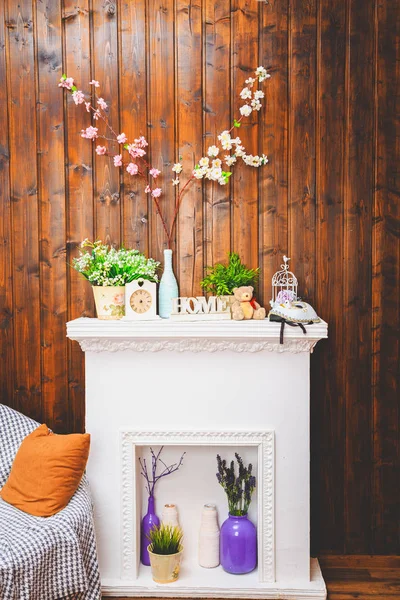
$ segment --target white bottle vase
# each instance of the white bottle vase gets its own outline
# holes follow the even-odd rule
[[[172,249],[164,249],[164,269],[159,288],[159,316],[162,318],[169,318],[172,311],[172,299],[178,297],[178,287],[172,266]]]
[[[220,531],[218,523],[218,516],[216,506],[213,504],[205,504],[203,508],[199,538],[199,550],[198,555],[199,561],[199,565],[205,568],[212,568],[217,567],[220,563]]]
[[[162,516],[161,520],[164,525],[175,526],[179,526],[179,520],[177,508],[176,504],[166,504],[163,509]]]

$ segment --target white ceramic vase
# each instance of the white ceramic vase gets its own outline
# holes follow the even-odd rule
[[[165,525],[175,526],[179,526],[179,520],[177,508],[176,504],[165,504],[163,509],[161,521]]]
[[[199,547],[198,555],[199,565],[205,568],[212,568],[217,567],[220,563],[220,531],[218,523],[218,515],[216,507],[214,504],[205,504],[203,508],[201,522],[199,537]]]

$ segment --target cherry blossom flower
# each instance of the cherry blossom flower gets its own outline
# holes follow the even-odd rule
[[[251,113],[252,112],[252,108],[247,104],[240,107],[239,112],[240,110],[241,115],[248,117]]]
[[[201,179],[203,178],[204,174],[201,169],[194,169],[192,172],[193,176],[197,179]]]
[[[116,167],[118,167],[122,166],[122,154],[118,154],[120,155],[115,155],[113,158],[115,168]]]
[[[214,159],[212,162],[212,167],[215,168],[220,168],[222,164],[222,161],[219,159]]]
[[[87,112],[90,112],[91,108],[91,106],[90,102],[85,102],[85,107]]]
[[[81,132],[81,137],[88,139],[94,140],[98,135],[98,128],[90,126],[85,129],[82,129]]]
[[[151,195],[155,198],[161,197],[160,196],[162,192],[161,188],[155,188],[151,193]]]
[[[100,87],[100,83],[96,80],[93,80],[89,82],[89,85],[94,85],[95,88],[99,88]]]
[[[199,165],[202,167],[208,167],[209,163],[209,158],[207,157],[202,157],[199,161]]]
[[[256,81],[256,80],[257,79],[249,77],[251,78],[248,78],[245,82],[246,84],[251,86],[252,87]]]
[[[145,155],[146,153],[144,149],[140,147],[136,147],[138,146],[135,144],[129,144],[127,149],[128,149],[129,154],[134,158],[141,157]]]
[[[256,99],[256,100],[264,98],[265,96],[264,92],[261,90],[256,90],[254,93],[254,99]]]
[[[220,185],[226,185],[228,183],[228,179],[225,177],[221,177],[217,180]]]
[[[101,116],[101,114],[99,110],[95,110],[93,114],[93,118],[96,120],[98,120]]]
[[[261,66],[257,68],[255,73],[258,78],[259,81],[261,82],[265,80],[266,79],[271,77],[270,74],[268,74],[266,69],[263,67]]]
[[[180,181],[179,178],[175,178],[177,179],[172,179],[172,185],[175,186],[179,185]]]
[[[66,78],[62,77],[60,80],[60,82],[58,85],[58,87],[66,88],[66,89],[70,90],[74,84],[74,81],[72,77]]]
[[[72,92],[72,96],[74,101],[76,105],[82,104],[84,101],[85,97],[82,91],[78,90]]]
[[[240,95],[241,99],[245,100],[246,99],[250,99],[252,98],[252,94],[251,90],[247,87],[244,87],[240,93]]]
[[[149,174],[155,179],[157,178],[160,173],[160,171],[156,168],[152,168],[149,170]]]
[[[129,163],[126,169],[128,173],[132,175],[136,175],[138,172],[138,166],[134,163]]]
[[[212,157],[216,157],[217,156],[219,152],[219,148],[217,146],[213,145],[208,148],[208,156]]]
[[[183,167],[182,166],[180,163],[175,163],[172,168],[172,171],[178,174],[181,173]]]
[[[140,136],[140,137],[134,140],[134,143],[140,147],[143,148],[147,146],[148,146],[148,142],[146,140],[144,136]]]
[[[123,144],[126,143],[128,138],[127,137],[125,134],[126,133],[122,133],[117,136],[117,140],[119,144]]]
[[[97,100],[97,103],[103,111],[107,109],[107,104],[102,97]]]
[[[150,193],[151,191],[151,189],[149,185],[148,184],[145,188],[145,193]]]
[[[225,158],[225,162],[228,166],[232,166],[237,161],[236,156],[232,156],[226,155]]]
[[[102,155],[106,154],[107,149],[106,146],[103,146],[99,145],[97,146],[96,147],[96,152],[98,155]]]

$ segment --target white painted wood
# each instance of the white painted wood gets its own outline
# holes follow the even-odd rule
[[[174,320],[194,321],[219,320],[227,320],[231,319],[231,311],[230,307],[225,299],[217,296],[211,296],[207,299],[203,296],[197,297],[179,297],[172,300],[173,306],[170,318]]]
[[[208,352],[231,351],[240,353],[266,351],[271,352],[310,353],[318,341],[328,337],[327,323],[323,322],[306,326],[306,336],[299,328],[285,327],[284,344],[279,344],[280,324],[268,321],[231,321],[191,323],[175,322],[168,319],[161,319],[153,322],[105,321],[88,318],[80,318],[67,323],[67,334],[70,339],[78,341],[85,352],[117,352],[127,350],[141,352],[171,350],[181,352]]]
[[[79,319],[68,324],[68,337],[78,340],[86,354],[86,430],[91,433],[91,451],[87,470],[93,493],[101,573],[105,591],[111,595],[139,596],[262,598],[325,598],[325,588],[320,574],[310,582],[309,533],[309,369],[310,353],[319,339],[327,337],[327,323],[306,326],[307,336],[295,328],[285,328],[285,345],[279,345],[279,325],[268,321],[188,323],[161,321],[138,322]],[[260,582],[258,569],[249,575],[236,576],[225,573],[221,568],[203,569],[197,564],[197,544],[202,504],[215,501],[222,522],[226,506],[223,491],[214,479],[215,449],[209,445],[191,445],[182,470],[162,482],[157,492],[156,507],[160,515],[164,502],[176,502],[185,532],[185,554],[182,573],[178,582],[162,587],[152,583],[149,568],[140,567],[138,579],[122,577],[121,547],[138,539],[138,526],[128,529],[124,525],[126,509],[137,515],[144,514],[143,487],[137,474],[134,455],[126,459],[120,442],[121,433],[130,430],[154,435],[158,432],[179,432],[189,437],[202,432],[252,433],[275,431],[275,500],[273,551],[275,563],[275,583]],[[120,481],[121,469],[137,489],[132,507],[122,501]],[[253,459],[254,446],[240,446],[247,459]],[[255,499],[251,518],[258,521],[258,499]],[[177,448],[171,445],[167,452],[176,453]],[[266,477],[261,475],[259,482],[265,485]],[[227,447],[225,451],[234,452],[234,447]],[[198,472],[202,465],[204,470],[199,478]]]
[[[292,600],[326,600],[326,588],[317,559],[311,559],[311,577],[309,583],[298,586],[285,582],[270,584],[262,584],[258,583],[254,573],[237,576],[232,580],[232,575],[224,572],[221,567],[205,570],[199,566],[195,567],[182,566],[181,578],[172,585],[157,585],[152,582],[148,569],[142,567],[137,580],[121,582],[117,580],[105,579],[102,588],[105,595],[112,597],[124,596],[129,597],[205,598],[232,598],[272,600],[283,599]],[[207,576],[207,587],[203,584]]]

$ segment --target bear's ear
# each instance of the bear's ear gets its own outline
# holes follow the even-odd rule
[[[232,289],[233,294],[234,293],[239,289],[236,287]]]
[[[254,287],[253,286],[249,286],[249,287],[253,293],[254,290]]]

